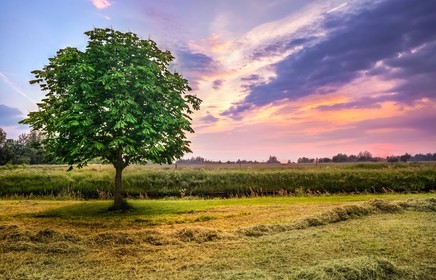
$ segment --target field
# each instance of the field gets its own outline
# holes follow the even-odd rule
[[[67,166],[41,166],[3,167],[0,171],[0,278],[5,279],[436,279],[436,214],[436,167],[435,163],[390,165],[377,163],[345,165],[212,166],[180,167],[132,166],[125,171],[124,182],[129,203],[135,208],[128,212],[109,212],[113,174],[111,166],[94,165],[66,173]]]
[[[110,201],[46,200],[0,200],[0,274],[5,279],[436,279],[436,239],[436,194],[394,194],[368,195],[301,196],[211,199],[130,200],[135,209],[127,213],[110,213],[106,211]]]
[[[295,164],[285,165],[272,165],[268,164],[248,165],[225,164],[217,165],[203,165],[194,167],[154,166],[130,166],[123,172],[123,180],[125,196],[140,198],[182,197],[188,196],[203,197],[246,197],[276,195],[287,195],[349,193],[395,193],[428,192],[436,189],[436,163],[405,163],[399,164],[377,163],[368,163],[364,164],[347,164],[299,165]],[[97,199],[111,197],[114,184],[114,171],[112,166],[104,165],[91,165],[85,168],[66,172],[68,166],[27,166],[12,168],[4,167],[0,169],[0,197],[43,197]]]

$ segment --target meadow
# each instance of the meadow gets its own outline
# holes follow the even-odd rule
[[[403,163],[399,164],[377,163],[362,163],[358,164],[337,164],[309,165],[300,164],[280,165],[261,164],[253,165],[222,164],[218,165],[182,166],[165,166],[143,165],[130,166],[124,171],[123,176],[124,195],[128,197],[145,198],[184,197],[188,196],[201,197],[235,197],[301,194],[367,193],[381,193],[398,192],[402,193],[421,192],[427,192],[436,189],[436,163]],[[68,166],[8,166],[0,168],[0,197],[58,197],[92,199],[105,198],[111,197],[114,186],[114,171],[112,166],[106,165],[91,165],[81,169],[76,169],[67,173]]]
[[[291,196],[220,199],[129,200],[135,209],[126,213],[107,212],[110,201],[98,200],[87,201],[71,200],[0,200],[0,275],[5,279],[435,279],[436,271],[435,259],[436,197],[434,193],[415,194]]]
[[[436,163],[396,164],[376,163],[372,164],[318,165],[231,165],[175,167],[149,166],[131,166],[124,173],[125,194],[133,208],[127,212],[109,212],[114,173],[111,166],[93,165],[66,173],[67,166],[7,166],[0,169],[0,278],[7,279],[435,279],[436,233]]]

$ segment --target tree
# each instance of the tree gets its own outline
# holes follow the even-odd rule
[[[18,137],[17,143],[20,148],[21,152],[21,162],[29,164],[34,164],[49,163],[50,161],[46,158],[45,153],[44,147],[42,143],[43,137],[40,131],[33,130],[28,134],[22,134]]]
[[[2,147],[6,141],[7,137],[7,135],[5,131],[1,128],[0,129],[0,147]]]
[[[325,157],[323,158],[319,158],[318,162],[321,163],[328,163],[332,161],[330,158]]]
[[[352,154],[348,156],[346,160],[348,162],[356,162],[358,161],[358,157],[355,155]]]
[[[266,163],[269,164],[280,164],[280,161],[278,161],[276,156],[270,156]]]
[[[345,154],[342,154],[341,153],[337,154],[338,155],[332,157],[332,161],[335,162],[347,162],[348,158],[349,157]]]
[[[411,155],[407,153],[403,155],[402,155],[399,157],[400,161],[405,162],[409,161],[411,157]]]
[[[357,156],[357,161],[364,162],[373,160],[371,159],[373,158],[371,153],[367,151],[362,152],[361,150]]]
[[[6,134],[2,128],[0,128],[0,165],[4,165],[8,163],[13,164],[34,164],[51,163],[47,158],[46,159],[44,146],[42,144],[42,136],[40,132],[33,130],[28,134],[23,134],[19,135],[18,140],[6,139]]]
[[[0,129],[0,165],[4,165],[9,162],[10,162],[10,157],[11,155],[7,139],[7,135],[5,131],[1,128]]]
[[[44,132],[44,143],[48,152],[70,165],[69,171],[76,165],[79,169],[98,156],[115,167],[114,209],[121,209],[126,205],[122,195],[122,172],[129,164],[150,162],[171,164],[176,159],[181,158],[185,152],[191,152],[185,133],[192,132],[190,114],[199,109],[201,99],[187,93],[190,89],[187,80],[177,73],[173,73],[168,70],[169,64],[174,58],[169,51],[161,51],[153,41],[140,39],[135,33],[123,33],[110,29],[96,29],[84,33],[90,38],[85,51],[70,47],[59,50],[55,57],[49,59],[49,64],[38,70],[32,72],[36,79],[29,81],[33,84],[38,83],[41,89],[46,92],[45,98],[38,105],[39,111],[29,113],[28,118],[21,122]]]
[[[312,163],[316,160],[312,158],[311,159],[306,157],[305,157],[301,157],[303,158],[299,158],[297,161],[297,163]]]
[[[394,163],[399,161],[399,157],[397,156],[395,156],[391,155],[393,156],[388,156],[386,159],[386,161],[390,163]]]

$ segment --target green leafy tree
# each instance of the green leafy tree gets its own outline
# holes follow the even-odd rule
[[[122,171],[130,164],[151,161],[157,163],[171,163],[190,151],[185,132],[193,132],[190,114],[199,109],[201,101],[197,96],[186,94],[190,89],[187,80],[177,73],[173,73],[168,70],[169,64],[174,58],[169,51],[161,51],[153,40],[143,40],[133,33],[123,33],[110,29],[95,29],[84,33],[90,38],[85,51],[69,47],[59,50],[55,57],[49,59],[49,63],[41,70],[32,71],[36,78],[29,83],[38,83],[41,89],[46,92],[45,98],[38,104],[39,110],[31,113],[22,122],[44,132],[45,146],[48,151],[70,165],[70,171],[75,164],[79,168],[98,156],[115,167],[114,209],[120,209],[126,205],[122,195]]]

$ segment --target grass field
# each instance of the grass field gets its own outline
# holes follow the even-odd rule
[[[86,201],[74,200],[0,200],[0,278],[7,279],[436,279],[436,194],[432,193],[415,194],[294,196],[216,199],[129,200],[136,209],[126,213],[106,212],[111,201],[99,200]]]
[[[400,163],[396,164],[380,163],[357,163],[353,164],[338,164],[306,165],[302,164],[276,165],[265,164],[251,165],[205,165],[193,167],[155,166],[151,165],[139,166],[129,166],[123,173],[124,195],[132,197],[147,197],[152,198],[194,196],[199,197],[251,197],[255,196],[320,194],[349,193],[429,192],[436,189],[436,163]],[[88,199],[107,198],[111,196],[114,186],[114,171],[112,166],[102,165],[91,165],[82,169],[76,169],[71,172],[66,172],[68,166],[28,166],[8,168],[0,168],[0,197],[27,197],[79,198]]]

